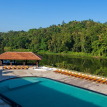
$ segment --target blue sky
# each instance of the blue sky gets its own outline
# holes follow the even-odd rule
[[[33,28],[46,27],[47,27],[54,24],[61,24],[63,20],[67,23],[67,22],[75,20],[79,21],[84,20],[92,19],[95,21],[99,21],[102,23],[107,22],[107,0],[0,0],[0,32],[6,32],[10,30],[18,31],[19,30],[24,30],[26,31]]]

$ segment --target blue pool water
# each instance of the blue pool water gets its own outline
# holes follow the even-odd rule
[[[79,88],[69,85],[52,80],[44,78],[34,77],[22,77],[24,78],[19,78],[8,80],[1,82],[0,83],[0,94],[1,94],[6,97],[15,102],[23,107],[107,107],[107,96],[89,91]]]

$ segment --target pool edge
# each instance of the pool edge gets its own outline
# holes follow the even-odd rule
[[[7,79],[0,81],[0,83],[8,80],[20,78],[26,77],[30,77],[43,78],[49,79],[54,81],[66,84],[77,88],[81,88],[81,89],[93,92],[99,94],[106,96],[107,96],[107,94],[102,93],[92,90],[82,87],[71,84],[64,82],[63,82],[59,80],[57,80],[50,78],[37,76],[24,76],[22,77],[15,77]],[[22,107],[22,106],[13,101],[1,94],[0,95],[1,99],[12,106],[13,107]]]

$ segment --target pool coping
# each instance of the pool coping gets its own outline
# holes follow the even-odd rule
[[[99,94],[106,96],[107,96],[107,94],[102,93],[95,91],[93,91],[93,90],[82,87],[71,84],[64,82],[63,82],[59,80],[52,79],[47,77],[33,76],[24,76],[22,77],[16,77],[10,78],[0,81],[0,83],[8,80],[20,78],[26,77],[30,77],[43,78],[49,79],[54,81],[66,84],[77,88],[81,88],[81,89],[93,92]],[[5,102],[12,106],[13,107],[23,107],[19,104],[18,104],[12,100],[11,100],[3,95],[1,94],[0,93],[0,98]]]
[[[12,100],[11,100],[3,95],[1,93],[0,96],[1,100],[2,100],[8,104],[13,107],[23,107],[19,104],[18,104]]]

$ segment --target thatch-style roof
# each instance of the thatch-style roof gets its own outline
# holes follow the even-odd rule
[[[41,57],[37,55],[32,52],[4,52],[6,53],[2,53],[0,56],[0,60],[41,60]]]

